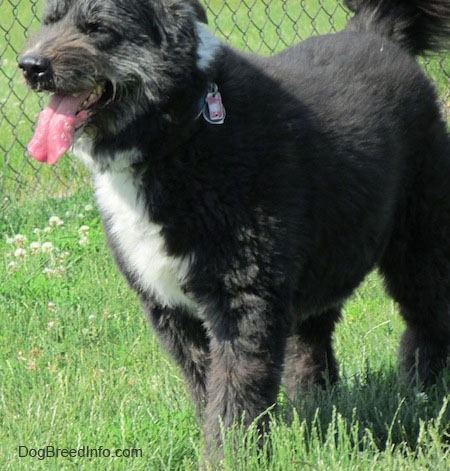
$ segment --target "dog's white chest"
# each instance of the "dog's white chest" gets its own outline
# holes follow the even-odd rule
[[[128,273],[142,290],[152,292],[160,303],[167,307],[182,306],[192,311],[196,308],[196,304],[183,291],[181,285],[188,274],[192,259],[191,257],[178,258],[168,255],[165,246],[165,242],[161,232],[161,226],[150,221],[148,214],[143,203],[140,199],[130,172],[126,171],[119,172],[109,172],[97,174],[95,178],[97,200],[101,210],[107,221],[109,234],[113,241],[121,262]]]

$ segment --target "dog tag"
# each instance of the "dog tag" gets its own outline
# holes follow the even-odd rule
[[[208,93],[206,97],[206,105],[203,110],[203,115],[206,121],[212,124],[223,124],[225,119],[226,114],[225,109],[222,102],[221,94],[217,90],[217,85],[214,91]]]

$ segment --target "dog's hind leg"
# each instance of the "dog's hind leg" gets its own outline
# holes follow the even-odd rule
[[[143,300],[142,303],[145,311],[151,322],[153,329],[163,346],[181,369],[188,383],[192,397],[196,405],[199,417],[203,417],[203,412],[206,401],[206,379],[209,366],[209,344],[206,332],[201,322],[185,311],[181,307],[175,308],[163,307],[149,300]]]
[[[399,360],[401,370],[409,382],[414,381],[426,385],[434,382],[437,374],[445,367],[450,365],[450,169],[450,146],[445,144],[448,140],[442,139],[443,133],[436,139],[430,140],[426,143],[430,148],[430,158],[425,162],[408,193],[405,204],[400,207],[398,211],[391,240],[381,261],[380,268],[385,278],[387,290],[400,305],[400,312],[406,323],[406,329],[401,341]],[[440,140],[440,152],[431,153],[432,143],[437,146]]]
[[[288,339],[284,365],[283,382],[288,396],[295,402],[298,393],[308,391],[315,387],[324,388],[328,385],[336,382],[339,376],[337,363],[332,346],[332,338],[336,324],[342,315],[339,307],[329,309],[318,315],[312,316],[295,327],[293,333]]]

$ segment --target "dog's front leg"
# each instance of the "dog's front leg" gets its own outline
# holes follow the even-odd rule
[[[188,313],[181,307],[165,307],[154,301],[152,297],[142,296],[141,301],[154,330],[163,346],[181,369],[188,383],[192,397],[196,406],[198,416],[202,419],[206,398],[206,379],[209,366],[209,342],[202,322]]]
[[[261,434],[266,430],[267,414],[262,414],[276,402],[280,383],[286,338],[289,329],[286,302],[281,296],[275,302],[274,287],[263,290],[259,287],[242,291],[229,302],[229,312],[214,316],[214,321],[207,322],[210,338],[210,367],[207,388],[207,404],[205,412],[205,430],[207,458],[213,462],[223,457],[223,439],[222,432],[230,428],[233,424],[249,426],[256,418]]]

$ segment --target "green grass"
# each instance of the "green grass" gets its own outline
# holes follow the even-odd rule
[[[346,12],[340,3],[333,0],[311,1],[289,0],[284,2],[265,0],[229,0],[225,2],[213,0],[206,1],[211,28],[226,40],[230,39],[236,47],[268,55],[300,41],[314,34],[323,34],[342,29],[346,22]]]
[[[23,1],[16,8],[8,1],[0,1],[0,20],[8,45],[1,53],[0,88],[0,143],[7,151],[0,174],[2,197],[10,198],[0,214],[0,470],[43,469],[76,470],[197,470],[202,460],[203,437],[183,380],[153,337],[136,298],[118,274],[107,247],[87,176],[66,157],[56,169],[31,164],[23,149],[31,134],[40,103],[22,84],[16,68],[17,56],[25,43],[24,30],[34,29],[33,8],[40,12],[43,4]],[[372,273],[345,307],[345,319],[338,328],[335,343],[343,380],[334,390],[305,398],[301,404],[291,404],[281,392],[279,409],[272,411],[271,458],[257,450],[254,434],[237,427],[227,436],[224,469],[232,471],[273,470],[448,470],[450,466],[450,378],[444,378],[430,391],[406,390],[400,385],[396,373],[396,353],[403,326],[394,304],[385,296],[379,276]],[[210,0],[209,18],[219,14],[218,23],[210,26],[238,47],[267,53],[318,32],[326,33],[345,24],[345,14],[335,1],[326,0],[320,14],[316,0],[279,2],[264,0]],[[141,449],[143,458],[19,458],[20,445],[38,449],[49,445],[61,448]],[[429,66],[442,91],[448,91],[448,57],[441,66],[436,60]],[[241,448],[237,454],[233,446],[237,440]]]

